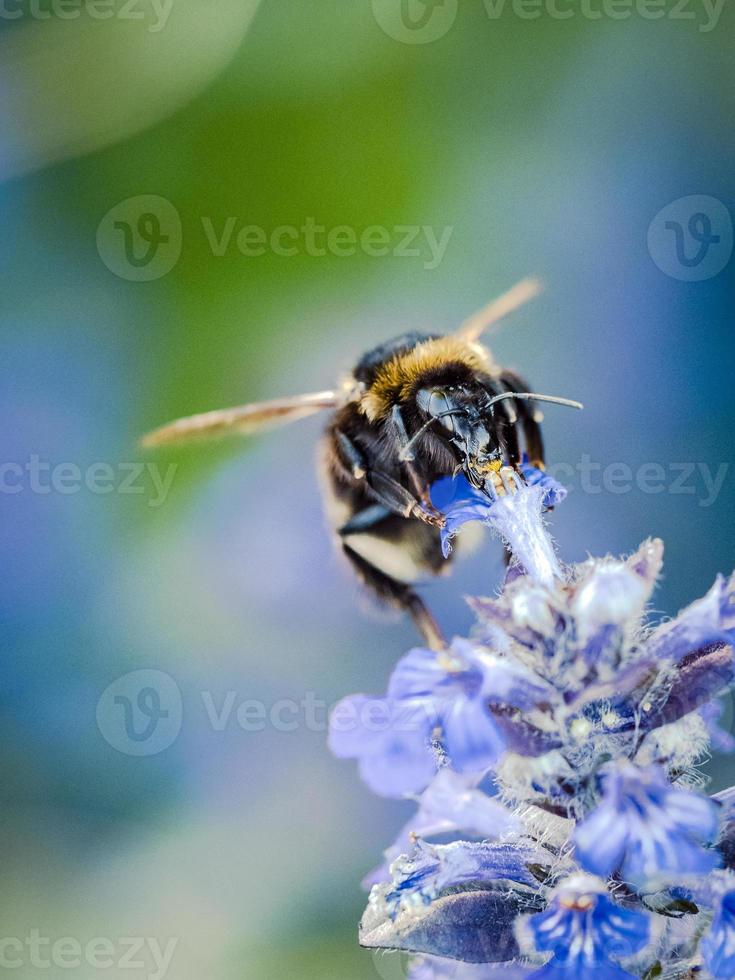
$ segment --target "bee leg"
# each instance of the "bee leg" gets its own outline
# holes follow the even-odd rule
[[[407,518],[415,518],[435,528],[442,528],[445,523],[445,517],[429,505],[424,505],[409,491],[389,475],[377,470],[367,470],[366,479],[372,493],[380,503],[387,507],[393,512]]]
[[[442,528],[446,518],[428,504],[423,505],[417,497],[391,476],[379,470],[372,468],[363,454],[343,432],[337,429],[336,434],[341,452],[354,479],[365,479],[373,497],[392,513],[408,518],[414,517],[433,527]]]
[[[532,465],[543,469],[545,456],[543,438],[540,425],[542,418],[540,411],[535,403],[523,400],[513,400],[513,405],[523,429],[527,452]],[[529,390],[526,384],[514,371],[504,370],[500,376],[500,381],[506,391],[512,392]]]
[[[405,595],[406,608],[429,649],[439,652],[447,650],[447,642],[436,620],[422,599],[414,591],[409,589]]]
[[[351,440],[340,430],[336,430],[336,436],[340,449],[344,456],[345,461],[352,475],[356,479],[361,479],[365,477],[366,473],[366,463],[363,455]]]
[[[446,642],[439,626],[423,601],[411,587],[390,577],[345,543],[343,547],[344,553],[364,583],[384,601],[408,613],[412,618],[424,641],[429,648],[440,652],[446,650]]]
[[[405,469],[411,481],[415,493],[427,510],[433,510],[428,489],[421,480],[413,464],[415,457],[411,451],[407,450],[410,440],[400,407],[396,405],[392,407],[391,418],[400,450],[400,454]]]

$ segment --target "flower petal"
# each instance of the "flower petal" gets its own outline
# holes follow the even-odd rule
[[[343,700],[334,710],[330,719],[329,746],[334,755],[340,758],[358,758],[362,779],[378,795],[395,798],[422,791],[432,779],[437,769],[436,757],[431,744],[431,731],[435,722],[431,702],[422,699],[402,700],[373,698],[357,695]]]
[[[398,661],[389,682],[388,697],[398,699],[416,697],[432,697],[441,685],[447,685],[447,671],[439,662],[435,651],[422,648],[415,648]]]
[[[360,927],[360,944],[368,948],[396,949],[459,960],[469,963],[500,963],[515,959],[520,954],[514,933],[514,923],[519,913],[537,910],[539,900],[532,891],[498,887],[447,895],[427,905],[409,908],[393,918],[380,903],[368,907]]]
[[[426,840],[432,837],[460,831],[464,834],[489,840],[520,829],[520,823],[502,804],[475,787],[476,775],[470,777],[460,774],[445,766],[438,773],[433,781],[420,798],[418,811],[405,825],[393,845],[385,851],[383,864],[369,874],[362,883],[366,888],[390,878],[389,866],[399,857],[408,853],[414,845],[415,838]]]
[[[542,488],[522,486],[515,493],[499,498],[492,507],[486,522],[503,538],[516,561],[524,568],[531,579],[547,587],[552,587],[555,581],[563,577],[552,541],[546,530],[542,514],[544,495]]]
[[[662,704],[644,703],[639,725],[641,731],[647,731],[675,721],[706,704],[727,689],[735,678],[735,664],[732,647],[724,645],[699,648],[682,660]]]
[[[693,603],[674,620],[658,628],[652,635],[647,645],[647,652],[655,657],[679,662],[684,658],[701,648],[714,644],[735,642],[735,574],[728,581],[719,576],[707,595]]]
[[[706,967],[716,980],[730,980],[735,974],[735,891],[729,891],[722,898],[721,902],[708,933],[702,941],[701,948]]]
[[[458,698],[449,705],[442,715],[442,723],[444,747],[451,761],[452,766],[459,772],[483,772],[490,768],[505,750],[505,743],[494,720],[481,699]]]
[[[543,503],[546,508],[551,508],[555,507],[564,501],[568,494],[567,488],[558,482],[545,471],[531,465],[528,461],[528,457],[525,454],[520,468],[521,472],[528,485],[541,487],[544,493]]]
[[[601,805],[577,826],[574,838],[576,852],[585,869],[602,878],[608,878],[613,871],[621,865],[628,840],[628,829],[626,823],[620,819],[614,807]]]

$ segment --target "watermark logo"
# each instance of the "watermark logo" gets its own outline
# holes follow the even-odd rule
[[[107,742],[118,751],[129,756],[150,756],[160,753],[173,744],[181,730],[183,714],[181,690],[171,676],[161,671],[145,669],[131,672],[119,678],[107,687],[99,699],[96,714],[98,728]]]
[[[656,265],[668,276],[683,281],[700,281],[712,278],[723,270],[731,258],[733,247],[733,226],[731,216],[726,206],[716,198],[703,195],[690,195],[671,202],[655,216],[649,227],[647,239],[649,252]]]
[[[381,28],[389,37],[402,43],[419,45],[433,42],[445,36],[453,26],[458,12],[459,0],[372,0],[373,15]]]
[[[192,231],[197,228],[213,258],[241,257],[247,260],[256,260],[268,255],[283,259],[304,257],[349,259],[360,255],[373,259],[390,257],[417,261],[425,271],[435,271],[444,260],[454,232],[454,225],[437,226],[424,224],[367,225],[359,227],[347,224],[328,226],[309,215],[297,224],[283,224],[269,228],[250,223],[234,215],[223,218],[202,215]],[[97,233],[97,249],[106,266],[116,275],[131,281],[149,281],[166,275],[178,261],[183,247],[182,225],[179,214],[171,203],[160,197],[140,196],[120,203],[110,210],[99,225]]]
[[[103,218],[98,227],[96,238],[99,255],[110,271],[117,276],[130,281],[145,282],[160,279],[173,269],[180,257],[182,246],[182,227],[179,214],[171,202],[162,197],[154,195],[139,195],[118,203]]]

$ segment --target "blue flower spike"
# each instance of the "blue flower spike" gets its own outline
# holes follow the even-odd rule
[[[512,564],[499,595],[468,600],[477,620],[470,639],[455,639],[445,652],[414,648],[398,662],[382,698],[345,698],[331,716],[330,745],[337,756],[358,759],[361,776],[381,796],[412,798],[418,807],[367,882],[371,894],[360,928],[360,942],[368,948],[399,950],[417,957],[407,973],[411,980],[642,980],[702,975],[702,980],[735,979],[735,787],[708,798],[699,768],[714,740],[720,749],[734,745],[717,729],[718,698],[735,684],[735,579],[718,578],[710,592],[666,624],[653,629],[645,618],[662,565],[662,542],[648,539],[630,558],[593,558],[574,566],[561,566],[544,524],[544,509],[561,500],[546,474],[529,472],[516,492],[492,499],[460,479],[439,482],[432,490],[434,504],[447,515],[446,545],[468,520],[480,520],[502,535],[512,552]]]

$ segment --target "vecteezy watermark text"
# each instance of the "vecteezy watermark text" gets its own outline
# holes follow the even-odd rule
[[[533,21],[545,17],[554,20],[567,20],[579,18],[591,21],[610,20],[619,21],[634,18],[653,21],[662,20],[693,22],[701,33],[708,33],[716,28],[725,6],[725,0],[482,0],[488,19],[494,22],[505,16],[514,16],[521,20]],[[386,35],[402,43],[414,45],[432,43],[445,36],[452,29],[460,10],[464,13],[468,5],[457,0],[371,0],[374,18]]]
[[[723,488],[730,469],[730,463],[686,462],[645,462],[635,467],[623,462],[603,463],[595,460],[588,454],[583,454],[576,462],[552,461],[547,468],[547,472],[566,487],[569,492],[579,492],[590,495],[608,494],[619,495],[637,492],[649,495],[684,495],[695,497],[699,507],[710,507],[716,502]]]
[[[120,753],[136,757],[157,755],[170,747],[179,737],[185,717],[188,725],[217,736],[239,733],[250,737],[268,731],[289,734],[305,731],[322,735],[327,731],[331,714],[333,724],[341,731],[364,730],[377,733],[413,731],[426,718],[438,720],[440,704],[427,699],[419,711],[406,712],[405,707],[398,702],[366,698],[361,704],[343,703],[334,715],[336,707],[310,690],[299,697],[283,697],[269,702],[246,696],[234,689],[221,691],[199,690],[185,700],[180,686],[170,674],[160,670],[142,669],[123,674],[106,687],[98,700],[95,713],[97,726],[105,741]]]
[[[342,258],[353,257],[360,252],[370,257],[422,258],[424,270],[431,271],[438,268],[444,257],[453,232],[453,225],[437,229],[429,225],[395,225],[391,227],[374,225],[359,229],[349,225],[326,226],[309,217],[300,225],[282,225],[269,230],[258,225],[246,224],[231,216],[217,226],[211,217],[202,217],[202,226],[213,255],[221,257],[229,252],[233,244],[243,256],[256,258],[270,253],[283,258],[305,255],[316,257],[332,256]]]
[[[298,697],[283,697],[269,701],[248,696],[235,689],[201,690],[185,694],[175,679],[163,670],[143,669],[124,674],[108,685],[98,700],[95,713],[98,730],[106,742],[119,753],[133,757],[148,757],[160,754],[172,746],[180,736],[185,720],[189,731],[195,730],[203,737],[219,739],[225,737],[252,738],[268,731],[286,735],[310,733],[323,737],[329,729],[338,734],[358,732],[399,735],[433,728],[439,723],[446,705],[440,698],[427,697],[408,701],[391,698],[351,698],[331,703],[311,690]]]
[[[42,21],[54,19],[70,21],[85,17],[93,20],[102,21],[114,19],[120,21],[134,21],[151,20],[146,32],[153,34],[160,32],[166,27],[174,5],[174,0],[46,0],[0,0],[0,20],[15,21],[23,19]]]
[[[197,234],[214,258],[234,256],[254,261],[269,254],[280,259],[300,257],[348,259],[360,255],[375,259],[383,258],[408,259],[418,262],[427,271],[435,271],[445,258],[454,230],[452,225],[406,224],[356,226],[348,224],[327,225],[310,216],[295,224],[283,224],[266,227],[232,215],[218,218],[202,214],[196,224]],[[166,275],[178,263],[184,244],[183,226],[179,213],[171,202],[157,195],[140,195],[120,202],[108,211],[99,224],[96,235],[97,250],[104,264],[119,278],[137,282],[153,281]]]
[[[66,936],[55,939],[44,935],[40,929],[33,927],[25,937],[0,936],[0,970],[76,970],[86,967],[96,970],[139,971],[149,980],[164,980],[170,968],[179,938],[171,938],[164,944],[151,937],[122,937],[114,939],[107,937],[95,937],[83,942],[76,937]]]
[[[172,463],[161,469],[155,462],[118,462],[114,464],[106,462],[94,462],[84,467],[72,462],[51,463],[32,453],[25,462],[11,461],[0,461],[0,495],[13,496],[25,492],[45,496],[52,494],[71,495],[84,491],[97,495],[121,494],[126,495],[148,495],[147,504],[153,508],[161,507],[170,492],[179,464]]]

